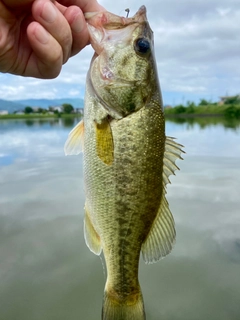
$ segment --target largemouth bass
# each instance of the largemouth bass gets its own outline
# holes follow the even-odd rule
[[[153,34],[146,17],[146,9],[143,5],[132,18],[121,17],[108,12],[90,13],[86,14],[92,45],[95,51],[87,77],[84,112],[84,119],[71,132],[65,146],[65,154],[78,154],[83,144],[84,159],[84,173],[86,200],[85,207],[84,232],[86,243],[90,250],[97,255],[104,254],[107,270],[107,275],[102,312],[102,320],[145,320],[143,300],[138,278],[139,259],[141,251],[145,263],[152,263],[167,255],[171,251],[175,238],[174,221],[165,196],[165,187],[169,180],[169,175],[179,168],[175,165],[175,160],[180,157],[182,147],[171,138],[165,136],[165,124],[161,94],[154,57]]]

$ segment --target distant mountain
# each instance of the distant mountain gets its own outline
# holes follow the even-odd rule
[[[84,100],[80,98],[74,98],[76,99],[70,98],[63,98],[61,99],[36,99],[16,100],[12,101],[4,100],[0,99],[0,110],[8,110],[9,113],[13,113],[13,112],[18,110],[22,110],[27,106],[35,107],[39,107],[47,109],[50,106],[58,106],[67,103],[71,104],[74,108],[83,108],[84,104]]]
[[[24,109],[25,105],[24,105],[19,102],[4,100],[0,99],[0,110],[6,110],[10,113],[14,113],[12,112],[20,110]]]

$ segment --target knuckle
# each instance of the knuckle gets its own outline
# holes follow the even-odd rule
[[[62,55],[60,54],[56,54],[48,57],[47,60],[43,61],[41,61],[38,67],[40,73],[42,78],[48,79],[52,79],[57,77],[59,74],[61,70],[62,64]]]
[[[72,46],[72,37],[71,33],[66,34],[60,41],[60,44],[62,48],[63,58],[63,62],[65,63],[67,61],[71,54]]]
[[[57,67],[53,68],[46,67],[42,68],[42,67],[38,70],[40,70],[40,74],[42,79],[53,79],[57,77],[60,73],[61,69],[61,67],[59,68],[55,68]]]

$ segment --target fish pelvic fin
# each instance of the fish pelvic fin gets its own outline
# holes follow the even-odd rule
[[[140,291],[131,295],[130,295],[123,299],[118,298],[115,294],[111,294],[109,291],[105,290],[103,302],[102,315],[102,320],[146,320],[142,295]]]
[[[89,212],[87,208],[87,206],[85,203],[85,208],[84,227],[84,236],[86,244],[90,250],[91,251],[95,254],[98,255],[100,255],[102,250],[100,237],[96,231],[94,227],[90,218]]]
[[[164,157],[163,164],[163,189],[162,196],[160,204],[157,215],[153,223],[148,235],[142,245],[142,254],[143,258],[146,263],[152,263],[156,262],[170,253],[172,249],[175,242],[176,235],[174,219],[170,210],[169,205],[166,199],[166,184],[170,183],[169,176],[175,172],[178,168],[175,163],[176,159],[181,159],[181,153],[185,152],[181,149],[183,146],[175,142],[173,138],[169,137],[166,137]]]
[[[69,134],[68,138],[65,143],[64,148],[65,155],[77,155],[81,152],[83,151],[83,141],[84,127],[84,123],[82,119],[71,131]]]

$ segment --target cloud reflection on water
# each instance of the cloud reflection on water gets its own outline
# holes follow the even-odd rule
[[[5,126],[5,130],[0,129],[0,146],[1,154],[13,156],[15,160],[7,166],[0,166],[0,279],[1,283],[0,294],[2,305],[0,312],[0,319],[62,320],[99,319],[104,282],[101,261],[89,252],[84,243],[82,227],[84,201],[82,169],[82,156],[66,158],[63,154],[63,145],[70,129],[56,123],[29,126],[23,123],[14,125]],[[236,143],[239,139],[239,130],[226,132],[222,127],[199,129],[198,124],[190,129],[185,125],[166,122],[168,135],[178,137],[177,141],[185,145],[184,160],[177,163],[181,169],[175,177],[171,177],[172,184],[167,187],[167,197],[176,222],[177,242],[171,255],[157,264],[145,266],[141,260],[140,276],[147,312],[148,320],[170,319],[183,320],[236,320],[240,318],[239,304],[240,288],[239,265],[240,261],[239,218],[239,202],[240,178],[239,165],[240,153]],[[234,150],[230,153],[225,151]]]

